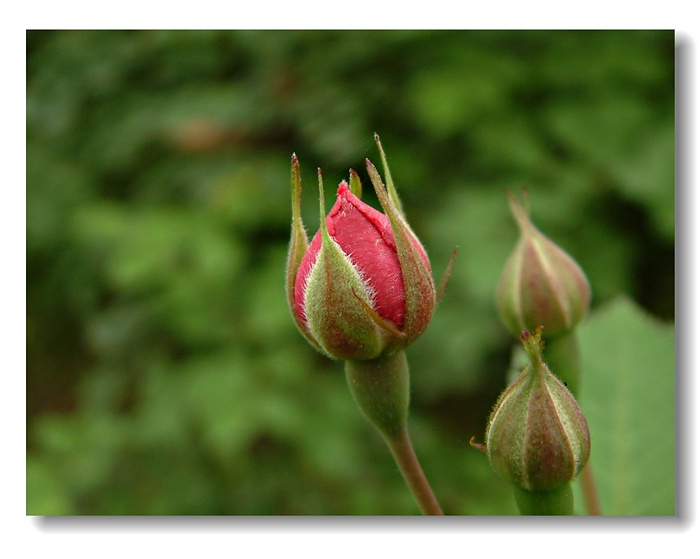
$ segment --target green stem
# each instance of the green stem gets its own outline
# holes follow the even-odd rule
[[[521,515],[573,515],[573,492],[571,487],[571,483],[568,483],[560,488],[544,491],[529,491],[515,488],[515,497],[517,505]]]
[[[568,388],[575,398],[579,399],[581,388],[581,374],[582,370],[580,350],[577,335],[573,329],[572,331],[548,340],[545,346],[545,360],[553,373],[566,383]],[[580,474],[580,481],[585,504],[588,515],[602,515],[601,511],[591,464],[589,461]]]
[[[411,444],[407,429],[407,423],[410,394],[408,365],[405,353],[402,351],[392,355],[364,361],[346,361],[346,375],[349,386],[354,398],[364,415],[382,434],[396,461],[423,514],[428,515],[443,515],[442,511],[421,468]]]
[[[403,475],[406,482],[414,496],[421,510],[423,515],[443,515],[442,510],[420,465],[411,443],[407,430],[390,439],[386,437],[386,441],[392,453],[397,464]]]
[[[597,516],[602,514],[597,493],[595,482],[592,469],[592,464],[589,462],[582,471],[580,475],[580,480],[585,504],[588,515]]]
[[[544,349],[544,360],[555,375],[564,382],[571,393],[577,398],[580,392],[581,380],[581,363],[579,343],[575,331],[571,331],[549,339],[545,337],[546,341]]]

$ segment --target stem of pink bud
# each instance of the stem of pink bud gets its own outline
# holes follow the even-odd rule
[[[407,430],[405,428],[401,433],[392,438],[387,438],[387,443],[397,463],[423,514],[424,515],[434,515],[441,516],[444,514],[419,463],[411,443]]]
[[[409,403],[409,378],[408,365],[404,351],[392,355],[366,360],[346,361],[346,374],[349,386],[355,400],[363,413],[384,437],[399,467],[421,510],[424,515],[443,515],[440,507],[414,452],[407,430],[407,422]]]

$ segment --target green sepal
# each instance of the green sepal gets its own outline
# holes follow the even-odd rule
[[[374,133],[374,138],[379,150],[383,168],[385,174],[388,194],[391,199],[398,214],[405,219],[405,216],[402,204],[397,192],[391,175],[386,156],[384,151],[378,134]]]
[[[430,268],[423,259],[423,255],[419,252],[414,243],[421,244],[404,218],[402,210],[397,205],[398,197],[392,187],[393,195],[388,192],[375,166],[367,158],[366,163],[369,175],[380,203],[389,220],[396,243],[397,254],[403,278],[405,299],[405,320],[402,330],[406,335],[405,339],[396,342],[399,347],[405,347],[417,339],[429,323],[436,305],[435,297],[436,293],[433,279]],[[384,169],[388,173],[388,166]]]
[[[286,267],[286,295],[289,309],[297,327],[313,347],[320,351],[320,347],[312,337],[307,327],[300,319],[295,311],[294,292],[298,268],[304,255],[308,251],[309,242],[301,216],[301,198],[302,184],[299,161],[296,154],[292,154],[291,163],[292,213],[291,237],[288,251]]]
[[[436,305],[439,305],[445,293],[449,279],[451,276],[454,262],[457,252],[457,248],[455,248],[452,253],[444,272],[438,285],[436,291]]]
[[[358,198],[361,199],[362,195],[362,186],[361,181],[358,174],[352,169],[350,169],[349,173],[350,175],[349,186],[350,192]]]

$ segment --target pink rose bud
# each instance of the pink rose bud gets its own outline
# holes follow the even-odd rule
[[[499,281],[496,298],[498,311],[504,323],[514,335],[519,335],[523,329],[531,331],[541,325],[550,336],[556,336],[572,329],[584,318],[590,306],[591,294],[589,283],[582,269],[570,256],[536,228],[526,210],[512,193],[508,192],[510,207],[520,229],[520,238],[506,264]]]
[[[486,430],[486,445],[490,462],[496,472],[518,488],[529,491],[549,490],[564,486],[577,476],[589,459],[591,442],[586,420],[574,397],[542,360],[542,329],[538,328],[534,336],[523,330],[520,338],[531,362],[505,390],[494,407]]]
[[[287,296],[290,309],[298,327],[313,346],[332,358],[352,360],[372,359],[401,350],[417,339],[428,325],[436,303],[436,293],[427,254],[405,220],[392,181],[385,164],[388,188],[383,185],[377,169],[367,160],[368,171],[384,213],[378,211],[361,201],[359,176],[351,170],[350,186],[344,181],[339,184],[336,202],[328,215],[324,217],[323,187],[319,170],[319,185],[321,205],[321,227],[309,244],[300,217],[301,182],[298,159],[292,156],[292,187],[293,209],[292,235],[287,266]]]

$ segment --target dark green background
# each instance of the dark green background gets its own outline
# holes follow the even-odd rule
[[[460,247],[449,289],[426,334],[407,351],[412,371],[411,432],[418,455],[447,514],[514,514],[511,491],[491,471],[485,456],[468,446],[472,434],[481,439],[489,411],[505,383],[513,341],[497,318],[493,297],[497,277],[518,235],[502,191],[528,188],[534,222],[582,264],[592,284],[594,310],[623,292],[654,316],[670,322],[674,311],[674,34],[669,31],[568,32],[302,32],[59,31],[27,33],[27,511],[28,515],[198,514],[417,514],[417,509],[381,439],[358,413],[346,385],[341,365],[315,353],[293,326],[284,297],[284,269],[291,214],[289,164],[292,151],[300,157],[304,182],[303,216],[312,234],[318,224],[316,168],[323,168],[328,209],[336,186],[352,166],[363,178],[366,202],[377,206],[363,163],[366,156],[380,165],[372,133],[379,132],[409,220],[426,247],[438,279],[454,247]]]

